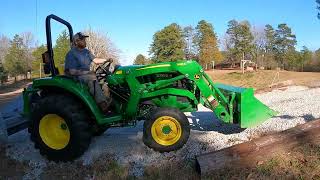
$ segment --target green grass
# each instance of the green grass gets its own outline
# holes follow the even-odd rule
[[[305,144],[294,148],[289,152],[284,153],[275,155],[271,159],[266,159],[262,162],[258,162],[256,166],[250,167],[239,167],[227,168],[217,171],[211,173],[211,174],[205,177],[208,179],[320,179],[320,145],[309,143],[305,143]]]
[[[258,165],[256,169],[257,169],[257,172],[267,176],[270,175],[271,175],[272,171],[274,171],[274,168],[279,165],[279,160],[277,158],[273,158],[264,163],[260,165]]]

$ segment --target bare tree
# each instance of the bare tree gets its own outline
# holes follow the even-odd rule
[[[233,44],[231,39],[229,35],[226,32],[225,35],[219,40],[221,45],[222,51],[224,52],[225,60],[225,61],[230,62],[233,64],[234,64],[235,58],[232,53]]]
[[[84,31],[85,34],[89,36],[87,39],[87,46],[90,51],[97,57],[102,58],[107,58],[105,59],[111,58],[114,60],[115,64],[119,64],[119,58],[120,50],[116,48],[116,47],[107,35],[106,33],[100,30],[93,30],[90,28]]]
[[[23,41],[24,46],[29,49],[32,49],[36,47],[35,36],[31,33],[33,32],[24,32],[20,34],[21,37]]]
[[[266,36],[264,29],[264,27],[257,27],[253,26],[251,30],[254,37],[253,44],[254,42],[254,48],[252,53],[254,58],[254,59],[258,65],[263,66],[264,66],[264,59],[266,52],[267,39]]]
[[[8,52],[8,50],[10,46],[10,39],[7,37],[3,35],[1,35],[0,38],[0,64],[3,63],[4,63],[4,59],[6,55]]]
[[[24,32],[20,34],[20,35],[22,39],[23,44],[25,53],[25,59],[28,71],[32,69],[32,61],[34,60],[34,56],[32,54],[33,50],[36,48],[36,44],[34,34],[33,36],[32,32]],[[27,75],[26,76],[27,78]]]
[[[196,32],[194,28],[191,26],[186,26],[183,30],[183,35],[185,43],[186,46],[185,46],[184,50],[185,54],[185,58],[188,59],[198,58],[197,55],[199,50],[198,49],[194,41],[195,41]]]
[[[226,34],[221,38],[220,39],[220,44],[223,51],[228,51],[231,47],[232,49],[232,43],[228,34]]]

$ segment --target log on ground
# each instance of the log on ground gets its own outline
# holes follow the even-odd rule
[[[320,144],[320,119],[318,119],[295,127],[281,132],[269,135],[250,141],[236,145],[223,149],[217,151],[204,154],[200,155],[196,157],[197,169],[202,175],[224,168],[252,167],[256,166],[258,162],[266,159],[272,157],[277,154],[286,152],[294,147],[307,143]]]

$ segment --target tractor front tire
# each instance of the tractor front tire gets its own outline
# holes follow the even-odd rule
[[[57,94],[51,94],[38,101],[32,110],[30,122],[28,129],[31,135],[31,139],[34,143],[36,148],[40,150],[41,155],[45,156],[50,160],[58,162],[61,161],[65,162],[74,160],[80,156],[86,151],[90,144],[92,135],[90,126],[88,121],[89,117],[85,112],[79,102],[69,96]]]
[[[183,146],[188,140],[190,133],[190,129],[189,122],[187,118],[184,113],[177,109],[171,108],[156,108],[150,115],[148,119],[144,122],[143,137],[143,141],[145,145],[157,151],[162,152],[168,152],[177,150],[183,147]]]

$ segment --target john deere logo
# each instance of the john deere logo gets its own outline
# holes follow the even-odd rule
[[[197,74],[193,77],[198,80],[199,78],[200,80],[200,75]]]

